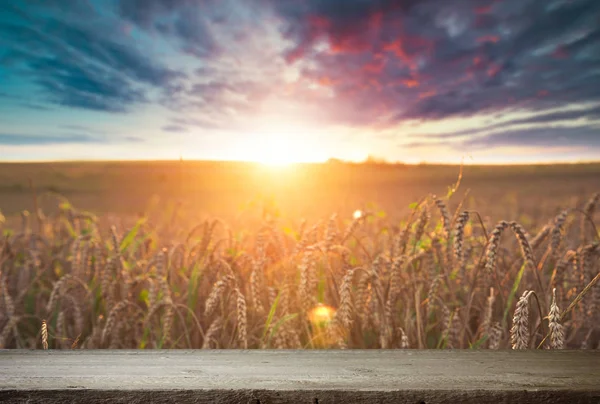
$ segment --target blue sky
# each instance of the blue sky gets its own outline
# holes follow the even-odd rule
[[[0,2],[0,160],[141,159],[229,159],[275,161],[320,161],[332,157],[359,161],[371,153],[393,161],[469,162],[484,163],[600,160],[600,1],[592,0],[107,0],[17,0]]]

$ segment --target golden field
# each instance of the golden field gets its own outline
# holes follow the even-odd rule
[[[269,167],[247,163],[185,162],[173,162],[0,164],[0,226],[3,236],[0,246],[0,348],[304,348],[597,348],[600,341],[600,255],[597,208],[600,188],[600,164],[536,166],[457,166],[361,164],[338,163]]]

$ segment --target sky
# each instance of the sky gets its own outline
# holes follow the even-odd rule
[[[13,0],[0,2],[0,160],[206,159],[213,160],[246,160],[270,162],[323,161],[332,158],[358,161],[370,156],[401,162],[491,163],[569,162],[600,160],[600,0],[100,0]]]

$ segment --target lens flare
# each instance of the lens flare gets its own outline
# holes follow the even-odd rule
[[[316,325],[321,325],[329,323],[332,320],[336,310],[329,306],[323,304],[319,304],[314,308],[310,311],[308,315],[310,322]]]

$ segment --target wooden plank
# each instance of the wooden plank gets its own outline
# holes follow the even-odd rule
[[[1,350],[0,355],[0,401],[89,402],[100,400],[115,402],[183,402],[272,403],[295,402],[316,403],[351,402],[374,403],[380,402],[435,403],[495,403],[500,402],[539,403],[600,403],[600,351],[487,351],[417,350],[277,351],[244,351],[228,350],[206,351],[163,350],[143,351],[77,350],[69,351],[39,351]]]

